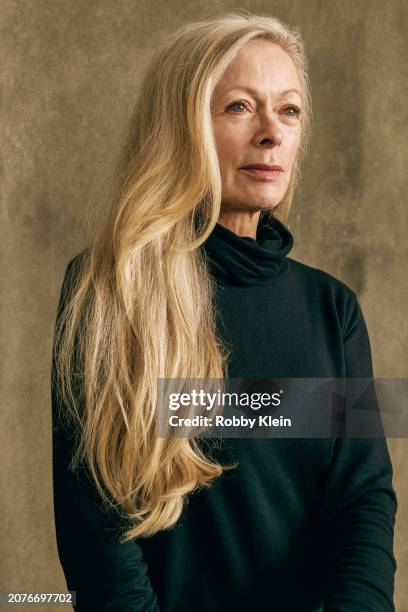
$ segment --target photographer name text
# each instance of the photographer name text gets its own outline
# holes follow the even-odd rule
[[[242,427],[251,429],[256,426],[261,427],[292,427],[292,419],[281,416],[275,418],[270,415],[259,415],[256,417],[246,417],[242,415],[229,417],[218,415],[214,417],[198,416],[190,418],[184,418],[173,415],[169,417],[169,426],[174,427]]]

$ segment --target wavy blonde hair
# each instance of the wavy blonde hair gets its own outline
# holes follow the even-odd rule
[[[222,378],[228,374],[228,352],[217,335],[215,320],[214,285],[201,247],[217,222],[221,205],[221,179],[212,125],[211,101],[214,88],[231,61],[250,40],[261,38],[279,44],[291,57],[297,69],[303,98],[302,137],[289,188],[273,214],[286,221],[299,173],[300,160],[306,149],[310,122],[310,90],[301,35],[275,18],[240,11],[185,25],[168,37],[149,65],[127,129],[127,136],[111,175],[108,210],[99,223],[84,257],[77,257],[65,279],[55,331],[52,381],[57,384],[61,418],[77,424],[77,445],[70,469],[85,460],[103,501],[131,521],[124,535],[124,542],[139,536],[150,536],[177,523],[188,494],[208,485],[227,468],[203,452],[195,438],[158,438],[155,433],[158,378]]]

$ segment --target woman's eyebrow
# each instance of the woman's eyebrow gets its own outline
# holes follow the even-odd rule
[[[255,96],[255,97],[259,95],[261,92],[248,86],[238,86],[240,87],[235,87],[230,89],[226,92],[224,93],[229,94],[233,91],[243,90]],[[290,88],[280,92],[275,92],[274,97],[279,99],[283,97],[289,93],[294,92],[301,96],[301,92],[296,88]]]

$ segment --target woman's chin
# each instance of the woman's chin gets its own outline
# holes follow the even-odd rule
[[[277,207],[284,197],[285,193],[285,190],[279,189],[266,189],[262,190],[252,190],[248,192],[247,197],[242,198],[243,193],[240,199],[244,199],[246,203],[258,208],[263,209],[268,208],[273,209]]]

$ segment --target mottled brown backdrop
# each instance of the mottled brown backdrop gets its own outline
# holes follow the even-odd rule
[[[314,115],[314,134],[289,223],[295,239],[294,257],[330,272],[351,286],[359,295],[371,338],[376,377],[407,377],[408,239],[407,177],[408,73],[408,3],[404,0],[290,0],[244,2],[204,0],[193,2],[182,0],[0,0],[1,113],[1,255],[2,269],[0,293],[2,354],[1,365],[1,589],[64,592],[66,587],[57,555],[53,517],[51,469],[50,357],[54,322],[63,273],[69,259],[86,245],[82,220],[89,197],[112,162],[144,68],[159,42],[182,23],[240,7],[272,14],[302,29],[310,61]],[[407,440],[389,439],[399,503],[395,542],[397,562],[396,610],[408,611],[408,488],[405,463],[408,459]]]

